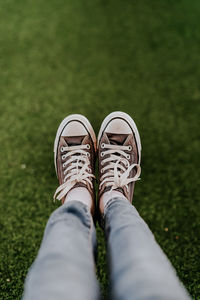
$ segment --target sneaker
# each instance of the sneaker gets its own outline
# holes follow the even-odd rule
[[[95,160],[96,144],[96,137],[93,129],[89,121],[84,116],[77,114],[73,114],[75,115],[70,115],[63,120],[58,128],[54,144],[54,160],[56,173],[59,181],[59,186],[55,192],[54,199],[60,200],[64,203],[67,193],[72,189],[78,187],[83,187],[87,188],[90,193],[92,197],[93,201],[91,212],[94,213],[95,206],[94,175]]]
[[[132,204],[132,197],[133,197],[135,181],[140,180],[141,169],[140,165],[141,159],[141,143],[139,133],[135,123],[129,115],[123,112],[113,112],[106,117],[103,122],[100,129],[97,142],[99,163],[99,178],[100,182],[99,187],[99,200],[105,192],[115,190],[121,192]]]

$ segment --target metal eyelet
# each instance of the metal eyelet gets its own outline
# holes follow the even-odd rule
[[[61,159],[62,158],[63,161],[66,157],[66,155],[62,155]]]
[[[90,153],[88,152],[87,151],[87,156],[90,157]]]
[[[128,153],[126,157],[129,161],[130,158],[130,155]]]
[[[65,164],[66,163],[62,164],[62,167],[65,168]]]
[[[103,173],[104,171],[103,167],[100,172]]]
[[[132,150],[132,146],[130,144],[128,147],[128,151],[131,151]]]
[[[101,146],[101,148],[105,148],[105,143],[102,143]]]
[[[102,157],[106,154],[104,152],[101,152],[101,157]]]
[[[90,149],[90,145],[88,144],[86,145],[87,149]]]
[[[88,168],[88,172],[91,173],[92,169],[91,171],[91,168]]]
[[[64,147],[61,147],[60,150],[62,154],[64,151]]]
[[[101,163],[102,167],[104,164],[104,162],[102,160]]]

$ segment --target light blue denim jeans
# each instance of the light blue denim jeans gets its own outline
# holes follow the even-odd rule
[[[100,293],[99,286],[96,275],[94,255],[96,244],[96,235],[92,217],[87,207],[79,201],[70,201],[58,208],[51,216],[46,227],[43,240],[37,257],[29,271],[25,284],[25,290],[22,300],[95,300],[100,298]],[[185,289],[178,279],[174,270],[169,261],[156,242],[152,233],[147,225],[139,215],[135,208],[128,201],[118,198],[113,198],[107,204],[105,210],[103,219],[106,237],[110,270],[111,290],[111,298],[117,300],[131,300],[135,299],[140,300],[181,300],[190,299]]]

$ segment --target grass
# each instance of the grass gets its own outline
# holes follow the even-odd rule
[[[52,196],[57,186],[57,182],[54,170],[52,148],[57,127],[62,119],[70,113],[80,113],[88,116],[97,133],[103,118],[113,110],[122,110],[127,112],[135,119],[141,134],[143,150],[142,155],[142,180],[136,187],[134,203],[141,215],[147,222],[177,271],[179,276],[194,299],[200,299],[200,262],[199,258],[200,190],[199,152],[200,144],[199,118],[200,112],[200,30],[200,2],[196,0],[125,1],[119,0],[67,0],[6,0],[0,2],[0,231],[0,299],[20,299],[23,289],[23,283],[28,269],[36,255],[42,238],[44,227],[51,212],[59,205],[52,202]],[[104,238],[102,232],[98,229],[99,243],[98,276],[105,291],[107,287]]]

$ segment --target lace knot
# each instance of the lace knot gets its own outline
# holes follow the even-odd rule
[[[103,168],[105,172],[101,177],[101,181],[100,186],[99,185],[100,190],[104,183],[107,187],[111,187],[111,191],[115,189],[120,188],[126,187],[127,191],[128,189],[128,184],[132,182],[136,181],[140,179],[139,177],[141,173],[141,168],[139,164],[135,164],[135,163],[131,165],[130,164],[127,157],[128,157],[125,151],[129,151],[129,146],[119,146],[107,144],[104,144],[104,148],[109,149],[104,151],[104,156],[108,155],[106,156],[108,157],[103,160],[103,164],[107,164],[107,166]],[[132,169],[133,169],[136,168],[136,173],[134,177],[130,178],[130,173]]]

